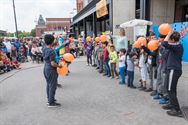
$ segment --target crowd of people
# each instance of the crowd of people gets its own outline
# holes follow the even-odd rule
[[[36,39],[38,38],[32,38],[26,39],[28,38],[21,39],[13,38],[3,37],[5,38],[0,38],[0,72],[3,73],[8,72],[14,69],[20,69],[20,64],[26,62],[30,61],[31,60],[36,61],[36,55],[38,55],[42,53],[41,49],[44,44],[44,43],[42,40],[42,38]],[[40,59],[42,63],[42,54]]]
[[[85,49],[86,49],[87,63],[88,66],[96,67],[96,69],[100,73],[109,78],[113,79],[115,78],[119,80],[119,85],[125,85],[132,89],[138,89],[145,92],[150,92],[150,94],[154,100],[159,100],[159,104],[161,104],[163,109],[168,110],[166,114],[173,116],[177,116],[182,117],[182,114],[177,97],[177,86],[178,80],[182,74],[182,66],[181,61],[182,63],[183,48],[180,42],[179,43],[180,38],[180,34],[178,32],[174,32],[170,31],[167,35],[159,35],[158,40],[156,36],[153,32],[150,32],[150,35],[147,37],[142,36],[138,36],[138,40],[141,37],[145,39],[145,42],[136,43],[131,46],[128,45],[127,37],[126,39],[125,34],[124,28],[120,30],[120,35],[115,44],[113,41],[113,39],[106,35],[99,34],[97,37],[93,37],[89,36],[86,38]],[[139,86],[135,84],[134,77],[136,67],[139,69],[140,73],[139,82],[138,80]],[[151,50],[148,43],[153,40],[157,42],[157,46],[155,50]]]
[[[20,69],[20,64],[26,62],[31,61],[39,63],[43,63],[42,48],[46,45],[44,44],[44,40],[41,36],[41,38],[25,38],[21,39],[4,37],[2,38],[0,38],[0,72],[3,73],[8,72],[14,69]],[[84,40],[80,39],[76,42],[75,41],[73,38],[65,38],[67,39],[69,43],[65,51],[68,52],[72,53],[76,58],[85,54],[85,50],[84,46],[83,41]],[[55,40],[54,45],[55,48],[58,47],[58,40],[63,37],[61,33],[59,36],[55,36]]]

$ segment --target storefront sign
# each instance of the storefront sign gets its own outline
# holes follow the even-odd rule
[[[99,18],[108,14],[107,3],[107,1],[106,0],[102,0],[96,4],[96,12],[97,18]]]

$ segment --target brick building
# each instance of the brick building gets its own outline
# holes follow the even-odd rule
[[[68,18],[46,18],[46,22],[43,18],[42,15],[40,15],[38,21],[38,22],[36,26],[36,36],[39,37],[41,36],[45,33],[50,33],[61,34],[63,32],[69,32],[70,28],[70,20],[72,19]]]

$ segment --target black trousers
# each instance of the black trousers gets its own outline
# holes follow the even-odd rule
[[[172,105],[175,110],[179,111],[180,109],[179,103],[177,97],[177,87],[178,81],[179,79],[182,74],[182,70],[168,70],[167,73],[167,81],[166,79],[167,85],[167,90],[169,97],[170,105]]]
[[[57,71],[55,70],[50,69],[48,66],[45,66],[44,69],[44,75],[47,83],[46,88],[47,97],[49,104],[52,104],[53,103],[55,99],[55,95],[58,81],[57,82],[58,76]]]
[[[87,56],[87,61],[88,65],[91,64],[92,66],[92,56]]]

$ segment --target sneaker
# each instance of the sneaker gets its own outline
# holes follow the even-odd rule
[[[173,109],[173,106],[170,104],[168,104],[161,107],[165,110],[169,110]]]
[[[97,67],[96,70],[100,68],[98,67]]]
[[[159,104],[164,105],[164,104],[168,104],[170,102],[168,100],[163,97],[159,100]]]
[[[56,98],[55,100],[54,98],[54,102],[57,102]],[[45,103],[48,105],[49,105],[49,102]]]
[[[118,75],[116,78],[117,79],[119,79]]]
[[[118,83],[121,85],[125,85],[125,83],[121,82]]]
[[[58,89],[59,88],[62,88],[62,85],[61,84],[57,84]]]
[[[99,70],[100,75],[102,72],[103,74],[103,70]]]
[[[137,88],[134,86],[130,86],[130,88],[135,89]]]
[[[152,99],[157,100],[162,98],[161,95],[158,94],[152,97],[154,98]]]
[[[103,76],[106,76],[108,74],[103,74]]]
[[[168,116],[169,115],[172,116],[183,117],[183,115],[180,109],[179,111],[178,111],[174,109],[173,109],[169,111],[167,111]]]
[[[144,91],[148,88],[145,87],[143,87],[138,90],[143,91]]]
[[[148,89],[146,89],[145,92],[150,92],[154,91],[150,88]]]
[[[136,88],[143,88],[143,85],[141,85]]]
[[[62,105],[59,103],[54,102],[54,103],[48,105],[49,109],[51,107],[58,107]]]
[[[150,94],[150,96],[154,96],[157,95],[157,91],[155,90],[151,92],[153,93]]]
[[[111,79],[114,79],[114,77],[111,77]]]

